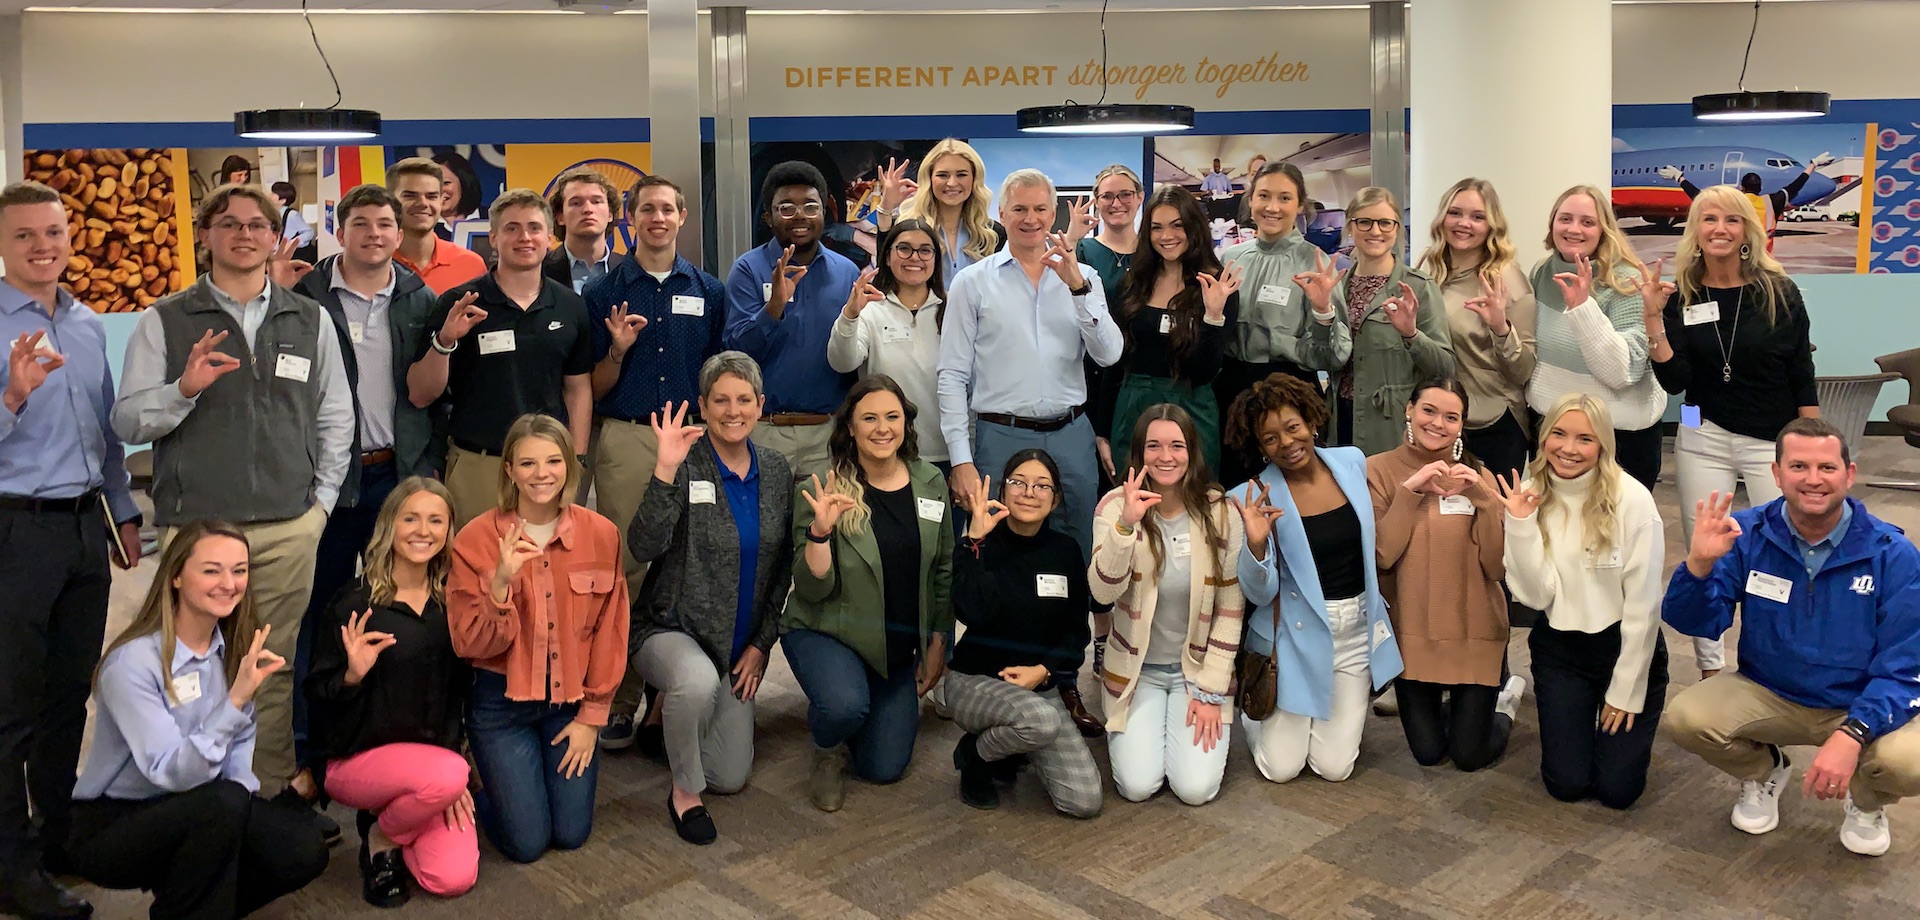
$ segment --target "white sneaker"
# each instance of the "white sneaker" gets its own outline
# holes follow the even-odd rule
[[[1496,702],[1496,712],[1504,714],[1510,719],[1516,719],[1517,709],[1526,689],[1526,680],[1518,675],[1510,675],[1498,696]]]
[[[1731,823],[1738,829],[1753,835],[1765,834],[1775,829],[1779,822],[1779,796],[1788,784],[1791,773],[1791,764],[1783,762],[1769,774],[1766,781],[1747,781],[1743,783],[1741,797],[1731,811]]]
[[[1847,850],[1859,855],[1877,857],[1885,854],[1890,849],[1890,833],[1887,816],[1884,809],[1868,812],[1857,808],[1849,794],[1845,807],[1845,814],[1840,831],[1840,840]]]

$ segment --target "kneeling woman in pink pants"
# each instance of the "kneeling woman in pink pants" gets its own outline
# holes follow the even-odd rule
[[[477,876],[478,848],[467,761],[461,754],[465,705],[472,677],[468,664],[453,651],[444,603],[445,584],[450,567],[451,496],[439,481],[414,476],[399,484],[383,505],[366,556],[362,580],[341,590],[316,633],[312,667],[306,683],[318,748],[325,758],[324,785],[331,798],[359,810],[364,899],[378,907],[395,907],[409,899],[408,876],[428,893],[455,897],[472,888]]]

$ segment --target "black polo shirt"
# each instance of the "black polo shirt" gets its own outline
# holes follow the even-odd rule
[[[478,291],[477,305],[488,315],[461,339],[449,360],[448,388],[451,410],[448,430],[453,444],[467,451],[498,453],[508,429],[521,414],[542,413],[566,423],[569,419],[563,395],[563,377],[590,374],[593,365],[588,314],[584,300],[568,287],[545,278],[539,298],[525,311],[508,298],[490,273],[441,293],[426,328],[436,331],[443,326],[454,304],[469,291]],[[432,344],[424,337],[415,361],[425,356]]]

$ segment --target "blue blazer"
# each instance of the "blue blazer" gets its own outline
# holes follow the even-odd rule
[[[1259,474],[1275,505],[1285,512],[1276,522],[1264,562],[1255,560],[1250,549],[1243,549],[1236,566],[1242,589],[1251,608],[1246,617],[1244,647],[1274,656],[1278,679],[1278,709],[1323,720],[1330,719],[1334,650],[1326,599],[1298,509],[1282,474],[1270,464]],[[1363,451],[1353,447],[1316,448],[1361,522],[1366,591],[1364,599],[1369,631],[1369,666],[1375,690],[1400,675],[1403,665],[1385,602],[1379,590],[1375,544],[1375,525]],[[1281,641],[1275,642],[1273,605],[1277,602]],[[1232,489],[1232,496],[1245,499],[1246,484]]]

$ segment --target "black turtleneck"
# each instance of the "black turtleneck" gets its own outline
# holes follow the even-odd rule
[[[958,672],[992,677],[1005,667],[1043,665],[1055,673],[1078,670],[1090,637],[1088,621],[1088,564],[1075,539],[1044,525],[1035,536],[1019,536],[1004,522],[979,543],[963,538],[956,549],[952,591],[955,618],[967,628],[952,655],[949,667]]]

